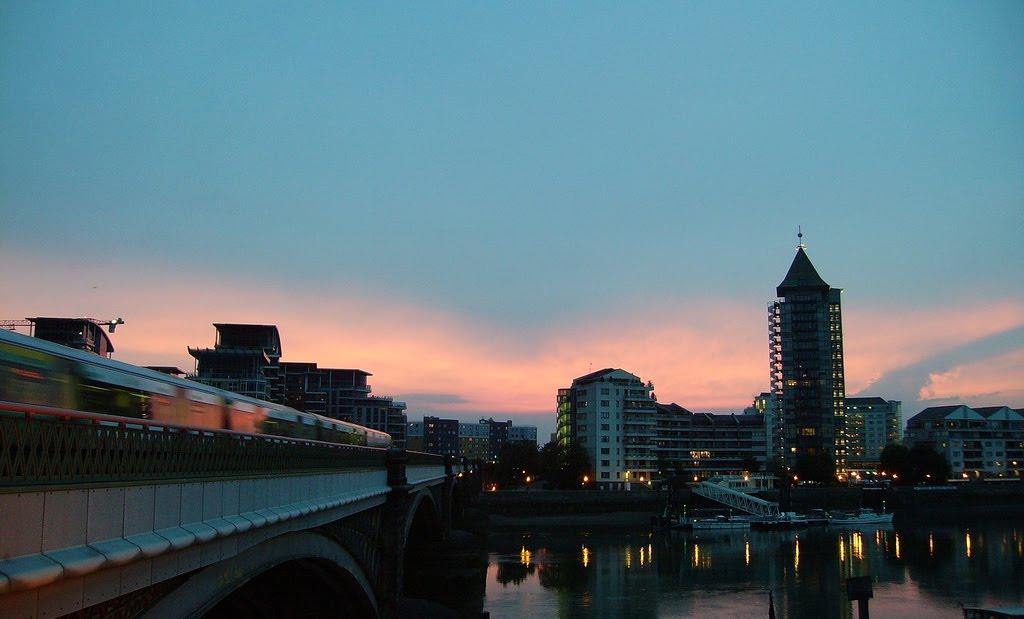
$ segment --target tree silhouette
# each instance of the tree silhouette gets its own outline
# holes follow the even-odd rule
[[[918,444],[909,449],[902,445],[893,444],[885,447],[880,455],[880,464],[882,471],[894,477],[894,482],[900,485],[939,484],[945,483],[950,474],[950,467],[945,457],[928,444]]]
[[[579,488],[584,475],[591,475],[592,467],[586,450],[576,444],[562,445],[551,441],[540,450],[540,468],[543,478],[551,488],[560,489]]]

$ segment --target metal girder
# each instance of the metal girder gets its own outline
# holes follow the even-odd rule
[[[736,509],[761,517],[771,517],[779,515],[779,508],[777,503],[770,502],[730,488],[711,482],[702,482],[691,490],[696,494]]]

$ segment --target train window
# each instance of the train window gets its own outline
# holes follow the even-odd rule
[[[149,394],[125,389],[110,385],[98,384],[88,381],[84,381],[80,393],[80,406],[83,410],[96,413],[145,419],[151,417],[152,408]]]
[[[49,354],[0,344],[0,400],[69,408],[75,408],[75,386],[67,361]]]

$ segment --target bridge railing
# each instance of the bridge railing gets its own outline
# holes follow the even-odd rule
[[[385,467],[386,450],[267,435],[246,434],[227,430],[201,429],[182,425],[53,408],[0,402],[0,487],[12,487],[117,482],[179,480],[194,478],[233,477],[279,473],[367,468],[380,470]]]

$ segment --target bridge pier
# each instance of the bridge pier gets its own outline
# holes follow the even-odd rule
[[[412,487],[408,482],[406,474],[408,456],[403,449],[389,448],[386,457],[387,483],[390,488],[385,500],[382,511],[381,560],[378,589],[378,601],[381,619],[388,619],[398,616],[398,602],[404,587],[405,532],[407,527],[407,517]]]

